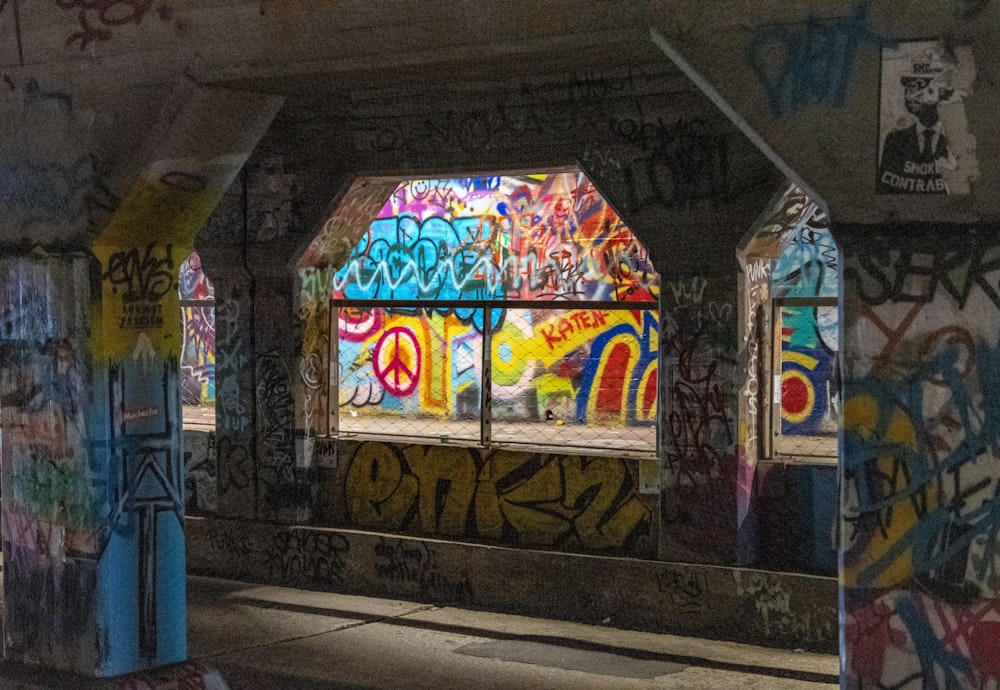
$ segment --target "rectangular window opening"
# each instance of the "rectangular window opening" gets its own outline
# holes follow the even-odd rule
[[[427,442],[640,457],[655,456],[658,384],[659,318],[657,302],[511,301],[416,301],[407,303],[371,300],[333,300],[331,361],[337,364],[336,376],[331,378],[331,435],[343,438],[387,438]]]
[[[180,379],[184,429],[210,430],[215,428],[215,314],[214,299],[204,300],[181,300],[182,348],[180,363]]]
[[[837,298],[777,298],[773,300],[773,338],[772,342],[770,423],[775,460],[820,463],[836,463],[838,455],[838,432],[840,423],[838,313]]]
[[[180,309],[181,331],[181,349],[179,363],[180,396],[182,401],[182,425],[185,430],[200,431],[213,431],[216,425],[215,410],[216,386],[215,368],[216,350],[215,307],[215,294],[212,282],[203,270],[201,258],[196,252],[191,252],[179,266],[177,288]]]

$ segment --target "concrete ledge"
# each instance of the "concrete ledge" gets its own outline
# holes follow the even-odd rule
[[[192,517],[187,520],[188,567],[191,572],[239,580],[353,594],[370,595],[604,625],[624,629],[677,634],[832,654],[838,654],[837,583],[836,579],[715,566],[707,566],[507,548],[337,529],[278,525],[225,519]]]

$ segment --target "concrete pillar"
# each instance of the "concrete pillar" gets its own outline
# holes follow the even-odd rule
[[[667,560],[724,564],[736,562],[737,436],[736,416],[737,404],[736,275],[703,270],[671,273],[660,280],[664,319],[660,370],[667,383],[666,402],[660,421],[663,470],[659,559]]]
[[[3,312],[0,327],[0,403],[0,483],[3,487],[2,533],[3,537],[5,608],[5,655],[61,668],[92,669],[98,666],[97,591],[99,563],[104,542],[108,500],[102,486],[106,477],[97,458],[101,449],[92,447],[89,433],[91,374],[87,345],[92,259],[83,251],[51,256],[40,253],[0,258],[0,303]]]
[[[279,259],[251,266],[243,252],[217,248],[205,252],[207,269],[214,282],[216,295],[216,362],[219,513],[226,516],[308,523],[311,509],[308,457],[303,448],[303,435],[296,423],[294,393],[300,374],[293,289],[295,276],[292,268]]]
[[[250,276],[235,256],[237,260],[223,265],[204,264],[215,285],[216,305],[216,419],[218,476],[218,512],[225,516],[252,518],[256,516],[257,490],[253,416],[255,412],[253,390],[253,339],[252,286]]]
[[[219,513],[227,516],[288,522],[310,522],[312,514],[311,439],[326,431],[328,320],[329,288],[321,289],[317,304],[324,317],[301,302],[295,259],[310,241],[309,231],[316,231],[327,223],[331,200],[346,187],[344,177],[331,162],[309,150],[285,151],[282,125],[278,123],[227,194],[199,241],[198,250],[216,291]],[[393,190],[390,186],[379,201],[379,209]],[[303,341],[313,343],[304,352]]]
[[[773,375],[769,363],[772,359],[773,329],[771,301],[775,296],[772,283],[773,273],[787,244],[817,210],[817,205],[797,186],[786,184],[775,194],[767,208],[747,231],[737,253],[741,268],[738,311],[739,331],[739,396],[737,510],[739,563],[754,564],[759,556],[758,507],[758,462],[773,455],[771,426],[768,419],[773,398]]]
[[[1000,606],[997,551],[1000,426],[1000,246],[996,226],[923,223],[891,226],[834,227],[845,254],[843,324],[844,401],[840,479],[842,484],[841,517],[843,679],[847,687],[899,687],[919,679],[939,687],[991,687],[999,678],[996,612]]]

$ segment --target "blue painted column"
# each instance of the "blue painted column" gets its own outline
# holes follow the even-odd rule
[[[178,269],[188,249],[151,242],[142,247],[97,247],[96,252],[101,263],[102,317],[92,339],[95,434],[107,468],[107,541],[98,571],[98,622],[106,652],[99,675],[112,675],[186,660],[184,513],[179,357],[181,339],[176,281]]]

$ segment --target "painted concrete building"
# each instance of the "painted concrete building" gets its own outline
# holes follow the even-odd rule
[[[994,389],[1000,306],[997,45],[1000,10],[991,0],[891,2],[677,2],[415,3],[140,0],[43,3],[0,1],[0,462],[6,657],[105,677],[185,660],[184,576],[187,569],[253,580],[396,596],[830,651],[840,648],[845,688],[993,687],[1000,679],[996,536],[1000,404]],[[183,409],[215,402],[197,425]]]

